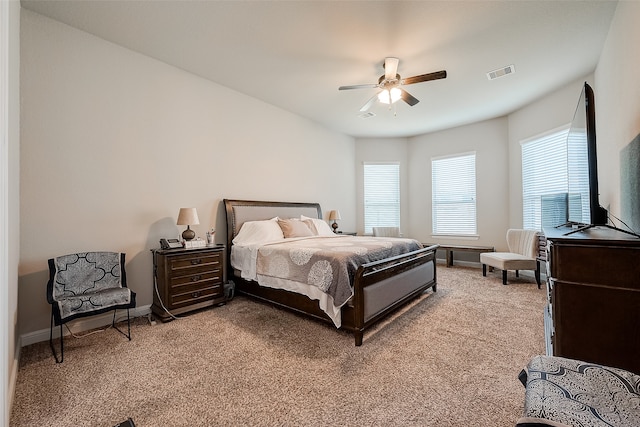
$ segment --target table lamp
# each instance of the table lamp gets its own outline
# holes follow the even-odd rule
[[[333,229],[334,233],[337,233],[338,223],[337,225],[337,220],[340,220],[341,218],[340,214],[338,210],[331,210],[329,214],[329,221],[333,220],[333,224],[331,224],[331,225]]]
[[[189,241],[195,238],[195,232],[190,229],[190,225],[199,225],[199,220],[196,208],[180,208],[180,209],[177,221],[177,225],[187,225],[187,229],[182,233],[182,237],[185,241]]]

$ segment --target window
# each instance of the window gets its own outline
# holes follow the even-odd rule
[[[523,228],[540,230],[546,226],[554,226],[566,223],[567,217],[567,142],[568,127],[564,127],[522,142],[522,176],[523,198]]]
[[[379,226],[393,226],[400,227],[400,165],[396,163],[364,163],[364,228],[365,234],[373,232],[372,228]]]
[[[432,158],[432,208],[433,234],[446,235],[477,235],[476,208],[476,181],[475,152],[455,156]]]

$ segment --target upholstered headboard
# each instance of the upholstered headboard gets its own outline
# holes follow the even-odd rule
[[[322,219],[322,212],[319,203],[313,203],[281,202],[257,201],[236,200],[224,199],[227,225],[227,250],[230,251],[233,239],[237,234],[244,223],[248,221],[267,220],[275,217],[279,217],[284,219],[293,218],[298,218],[302,215],[312,218]]]

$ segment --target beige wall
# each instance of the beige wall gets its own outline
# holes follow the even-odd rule
[[[357,227],[356,231],[360,234],[364,234],[364,182],[363,178],[364,170],[363,163],[380,163],[387,162],[400,164],[400,185],[401,221],[400,225],[403,236],[412,237],[409,218],[409,209],[411,197],[409,191],[408,168],[409,170],[407,138],[361,138],[356,140],[356,165],[357,211]]]
[[[522,227],[523,220],[522,201],[522,155],[521,142],[528,139],[545,133],[549,131],[569,124],[572,120],[585,80],[593,85],[593,76],[588,76],[577,80],[509,115],[508,125],[509,131],[509,226],[515,228]]]
[[[356,158],[358,169],[357,183],[358,195],[358,231],[363,232],[363,179],[362,162],[399,162],[401,166],[401,226],[404,235],[425,242],[451,243],[476,245],[506,243],[504,238],[506,231],[505,225],[508,212],[508,200],[506,196],[508,167],[507,162],[507,122],[505,117],[409,138],[381,139],[356,139]],[[465,153],[476,151],[478,230],[479,238],[472,240],[455,240],[432,237],[431,206],[431,157]]]
[[[410,213],[412,233],[423,242],[484,245],[506,246],[506,230],[505,225],[508,213],[508,198],[506,192],[508,186],[507,131],[507,118],[497,118],[426,135],[410,138],[410,186],[411,200]],[[431,158],[436,157],[472,152],[476,153],[477,240],[465,239],[438,238],[432,237],[432,215]]]
[[[479,240],[473,243],[501,246],[506,228],[522,226],[520,141],[571,121],[583,80],[593,81],[596,94],[601,200],[615,212],[619,210],[619,152],[640,130],[640,60],[630,41],[640,39],[635,21],[640,17],[640,3],[620,2],[595,75],[574,81],[509,116],[431,134],[396,140],[352,140],[256,100],[23,10],[23,63],[22,207],[20,275],[20,316],[22,333],[48,327],[48,307],[43,299],[47,258],[64,252],[108,247],[129,253],[132,287],[141,294],[141,303],[150,303],[150,261],[147,249],[156,246],[157,238],[180,231],[173,223],[179,206],[197,206],[201,218],[200,235],[211,225],[220,225],[218,203],[222,197],[319,200],[325,209],[341,209],[341,229],[362,231],[361,170],[362,161],[401,161],[402,174],[403,231],[418,239],[430,241],[430,157],[475,149],[479,157]],[[72,196],[57,192],[62,186],[73,186]],[[162,165],[175,166],[179,172],[166,172]],[[190,172],[189,162],[194,158],[199,167]],[[247,117],[251,117],[252,128],[246,128]]]
[[[611,28],[595,72],[595,86],[598,156],[599,185],[601,205],[609,209],[612,214],[626,221],[621,212],[620,175],[620,151],[640,133],[640,56],[637,45],[640,38],[640,2],[620,1],[611,24]]]
[[[17,327],[18,309],[18,273],[20,242],[19,180],[20,134],[20,6],[18,1],[3,2],[0,22],[3,44],[2,49],[1,69],[3,91],[0,110],[3,115],[0,126],[2,134],[2,163],[0,170],[3,176],[0,180],[2,185],[2,200],[0,204],[2,223],[1,239],[2,245],[0,267],[2,276],[0,298],[2,302],[0,312],[3,317],[0,326],[2,330],[2,395],[3,406],[0,417],[0,423],[8,425],[17,374],[19,351],[19,336]]]
[[[160,237],[175,237],[183,230],[174,224],[180,207],[197,207],[201,224],[193,227],[201,238],[212,226],[218,230],[217,240],[222,241],[224,216],[219,205],[223,198],[320,202],[324,211],[340,209],[342,216],[341,229],[355,228],[355,151],[353,138],[329,131],[312,122],[160,62],[128,50],[29,11],[22,10],[22,69],[21,242],[19,280],[19,320],[21,334],[48,331],[50,307],[46,302],[47,259],[62,254],[92,250],[126,251],[129,286],[138,294],[138,307],[152,304],[152,270],[150,248],[156,248]]]

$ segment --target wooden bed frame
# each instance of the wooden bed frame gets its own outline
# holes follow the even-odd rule
[[[435,292],[437,290],[435,253],[438,245],[434,245],[402,255],[362,265],[358,268],[353,282],[354,294],[351,302],[344,305],[341,310],[342,322],[341,328],[353,332],[356,346],[362,345],[364,331],[378,321],[430,288]],[[298,218],[302,215],[323,219],[319,203],[299,203],[234,200],[224,199],[227,223],[227,259],[230,263],[232,242],[244,222],[269,219],[277,216],[281,218]],[[332,323],[331,319],[319,308],[318,302],[303,295],[283,290],[260,286],[256,282],[243,279],[236,275],[230,264],[227,271],[235,283],[237,291],[246,295],[321,321]]]

